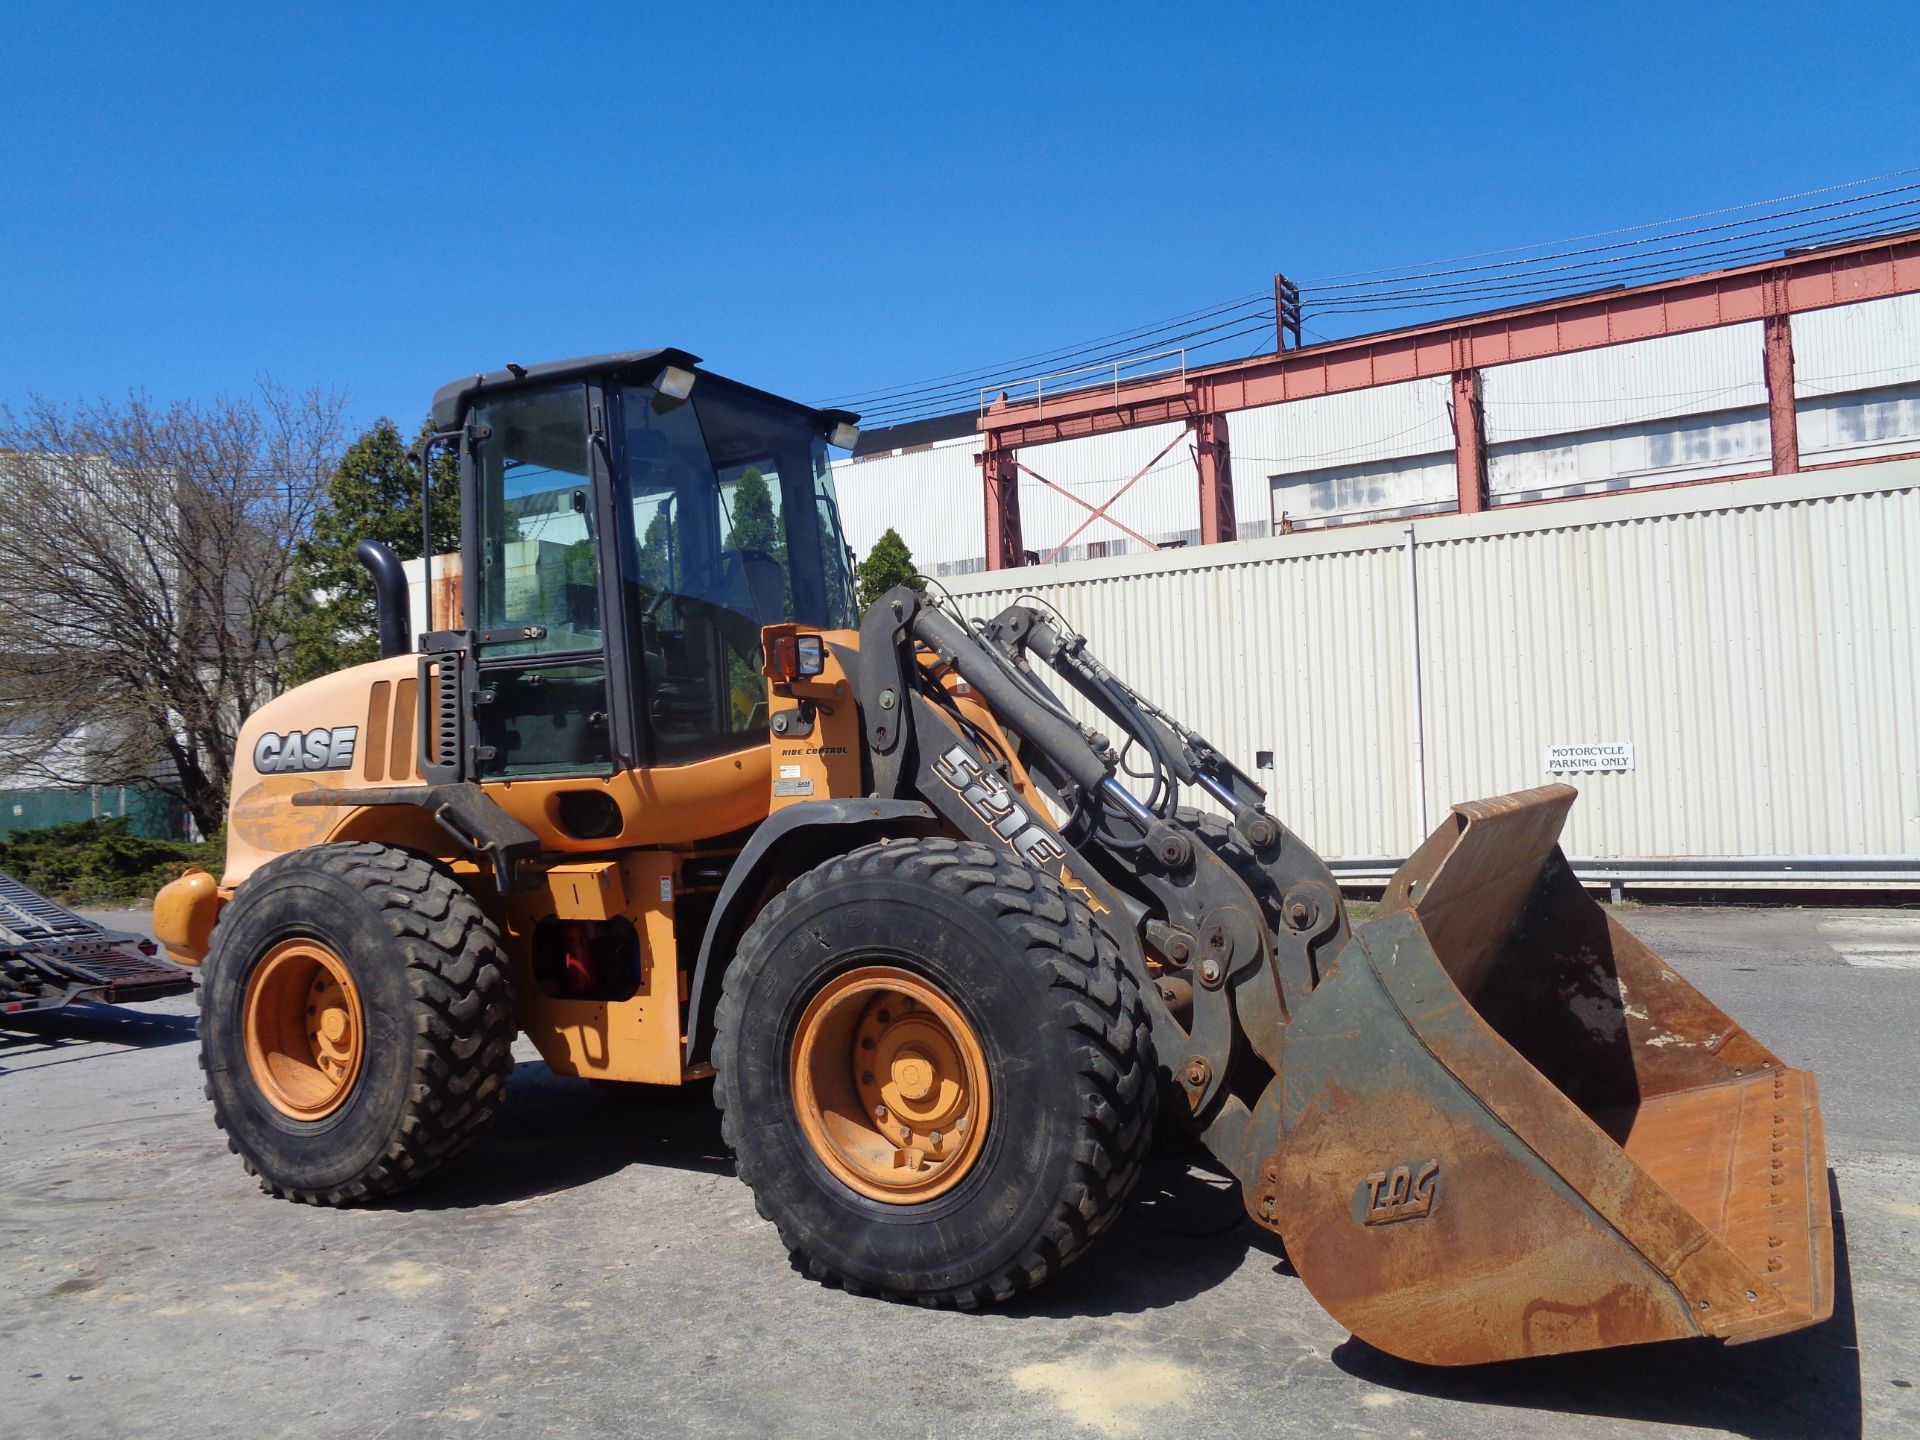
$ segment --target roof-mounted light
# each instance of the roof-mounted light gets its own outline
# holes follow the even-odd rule
[[[696,377],[693,371],[676,366],[668,365],[663,368],[655,382],[655,389],[661,394],[675,400],[685,401],[690,396]]]
[[[859,428],[855,423],[843,421],[835,425],[828,437],[829,443],[835,447],[850,451],[856,446],[860,433]]]

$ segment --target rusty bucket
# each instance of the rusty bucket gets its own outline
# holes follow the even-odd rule
[[[1409,1361],[1457,1365],[1701,1335],[1738,1343],[1822,1321],[1833,1309],[1832,1229],[1820,1108],[1813,1074],[1788,1067],[1609,916],[1580,888],[1556,842],[1576,791],[1553,786],[1459,806],[1397,874],[1382,905],[1296,1014],[1285,1044],[1274,1201],[1290,1258],[1317,1301],[1367,1343]]]

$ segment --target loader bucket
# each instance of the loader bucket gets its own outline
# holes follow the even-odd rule
[[[1304,1283],[1327,1310],[1371,1346],[1415,1362],[1458,1365],[1702,1335],[1735,1343],[1805,1327],[1828,1317],[1833,1307],[1832,1231],[1821,1115],[1812,1073],[1789,1068],[1632,936],[1581,890],[1556,843],[1575,790],[1553,786],[1459,806],[1397,874],[1377,917],[1358,929],[1289,1025],[1280,1081],[1262,1112],[1278,1121],[1279,1145],[1265,1165],[1262,1198]]]

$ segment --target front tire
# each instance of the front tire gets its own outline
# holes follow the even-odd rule
[[[465,1149],[492,1120],[504,1098],[514,1027],[505,960],[495,926],[450,875],[421,856],[374,843],[322,845],[278,857],[251,875],[218,921],[200,990],[201,1061],[216,1123],[267,1192],[314,1204],[345,1205],[393,1194],[423,1179]]]
[[[936,838],[874,844],[823,864],[790,885],[755,919],[727,973],[718,1018],[716,1101],[742,1177],[790,1250],[815,1276],[893,1298],[970,1307],[1034,1286],[1078,1257],[1119,1211],[1151,1143],[1155,1066],[1146,1011],[1113,943],[1077,895],[999,850],[976,843]]]

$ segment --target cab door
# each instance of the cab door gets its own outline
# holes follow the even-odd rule
[[[474,409],[467,450],[469,572],[465,578],[467,624],[478,633],[474,768],[479,780],[604,775],[632,765],[631,737],[613,701],[622,677],[609,674],[607,566],[602,552],[608,487],[604,444],[596,435],[602,402],[596,385],[575,383],[487,396]]]

